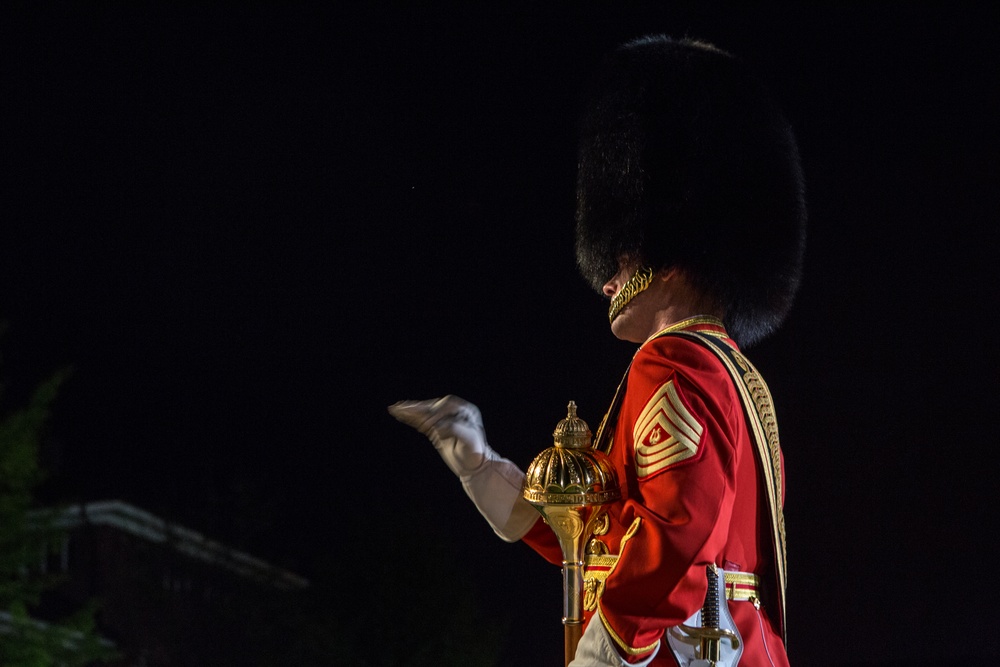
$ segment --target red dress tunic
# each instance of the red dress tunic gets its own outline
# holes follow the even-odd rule
[[[655,647],[668,628],[682,623],[703,606],[707,589],[706,566],[714,564],[723,570],[752,572],[766,581],[774,581],[769,513],[754,445],[734,382],[716,355],[695,342],[675,336],[652,337],[638,349],[628,372],[625,394],[615,423],[604,426],[615,429],[608,453],[620,479],[622,499],[606,506],[608,518],[588,546],[586,619],[603,621],[623,655],[640,658]],[[751,601],[729,600],[729,608],[745,645],[739,667],[788,666],[784,645],[775,625],[776,613]],[[561,552],[552,531],[540,520],[523,540],[554,564],[562,564]],[[669,328],[713,334],[735,348],[718,320],[697,317]],[[677,664],[664,639],[652,667]]]

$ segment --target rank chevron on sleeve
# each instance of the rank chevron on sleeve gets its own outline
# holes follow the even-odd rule
[[[644,408],[636,421],[633,433],[636,471],[640,480],[662,471],[671,466],[691,458],[697,454],[704,428],[682,402],[674,382],[670,380],[661,386]]]

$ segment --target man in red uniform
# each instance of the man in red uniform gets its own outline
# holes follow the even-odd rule
[[[804,241],[805,208],[797,148],[788,123],[759,83],[733,57],[705,43],[652,36],[631,42],[610,54],[590,89],[582,125],[578,179],[577,256],[582,275],[611,299],[610,326],[617,337],[640,344],[597,437],[597,446],[609,454],[622,486],[622,500],[609,504],[588,543],[584,603],[588,621],[572,667],[647,665],[788,666],[784,645],[784,541],[782,460],[768,387],[737,347],[755,343],[781,325],[798,285]],[[396,404],[389,411],[429,437],[495,531],[507,541],[523,540],[557,565],[563,558],[554,535],[521,497],[522,471],[488,446],[477,407],[451,396],[439,400]]]

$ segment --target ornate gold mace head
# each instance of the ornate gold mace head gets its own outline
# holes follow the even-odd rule
[[[559,422],[553,434],[554,445],[540,453],[529,466],[523,488],[523,497],[545,516],[544,508],[555,506],[584,507],[598,506],[621,497],[616,476],[608,458],[605,454],[592,448],[592,434],[586,422],[577,416],[577,407],[574,401],[569,401],[567,417]]]
[[[553,434],[554,445],[537,455],[528,468],[522,492],[525,499],[534,506],[557,536],[563,556],[564,623],[567,627],[567,663],[575,652],[575,642],[584,619],[582,602],[584,549],[600,513],[601,505],[620,498],[620,490],[616,474],[606,454],[592,448],[592,434],[586,422],[578,417],[575,402],[569,401],[567,417],[559,422]]]

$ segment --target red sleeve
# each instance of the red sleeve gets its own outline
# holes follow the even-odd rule
[[[710,364],[689,348],[685,353],[696,357],[694,365],[676,362],[655,350],[637,353],[629,376],[627,392],[616,430],[614,458],[623,463],[629,495],[621,506],[618,522],[627,529],[619,547],[620,559],[608,577],[598,610],[600,617],[625,654],[639,655],[652,649],[667,627],[682,623],[703,605],[707,586],[705,567],[716,561],[726,543],[735,494],[737,464],[733,428],[735,407],[729,377],[714,358]]]
[[[537,520],[529,531],[522,539],[522,540],[551,563],[561,566],[563,561],[562,552],[556,536],[553,530],[546,524],[544,520]]]

